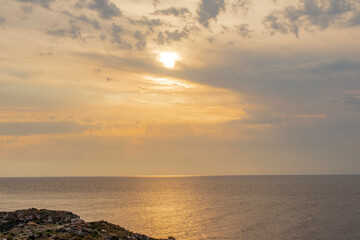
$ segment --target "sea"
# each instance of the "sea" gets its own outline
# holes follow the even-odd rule
[[[0,178],[0,211],[8,211],[31,208],[62,210],[72,211],[86,221],[105,220],[119,225],[135,232],[158,238],[165,238],[172,236],[179,240],[270,240],[274,239],[360,240],[360,175],[340,176],[234,176],[168,177],[72,177],[50,178]]]

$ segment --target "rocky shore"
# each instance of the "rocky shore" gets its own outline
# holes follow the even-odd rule
[[[67,211],[54,211],[43,209],[40,210],[32,208],[33,209],[19,210],[11,212],[0,212],[0,240],[33,239],[46,239],[61,240],[70,239],[74,240],[81,239],[85,239],[89,240],[93,239],[116,240],[159,240],[144,235],[131,232],[117,225],[109,223],[105,221],[90,222],[86,222],[79,217],[79,216]],[[166,240],[175,240],[172,236]]]

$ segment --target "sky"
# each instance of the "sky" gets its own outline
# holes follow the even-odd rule
[[[360,0],[153,0],[0,0],[0,176],[122,176],[145,175],[226,175],[289,174],[360,174]]]

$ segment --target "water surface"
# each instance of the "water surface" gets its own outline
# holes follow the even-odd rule
[[[360,240],[360,176],[229,176],[227,177],[201,177],[127,178],[119,177],[97,178],[0,178],[0,211],[6,211],[33,207],[73,211],[87,221],[104,220],[121,225],[133,231],[156,237],[175,236],[178,240],[222,239],[220,240],[257,239],[349,239]]]

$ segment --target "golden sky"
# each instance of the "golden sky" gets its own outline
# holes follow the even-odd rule
[[[202,0],[198,1],[88,0],[0,0],[0,176],[108,176],[153,175],[298,174],[341,174],[360,173],[359,151],[360,133],[360,3],[356,0]]]

